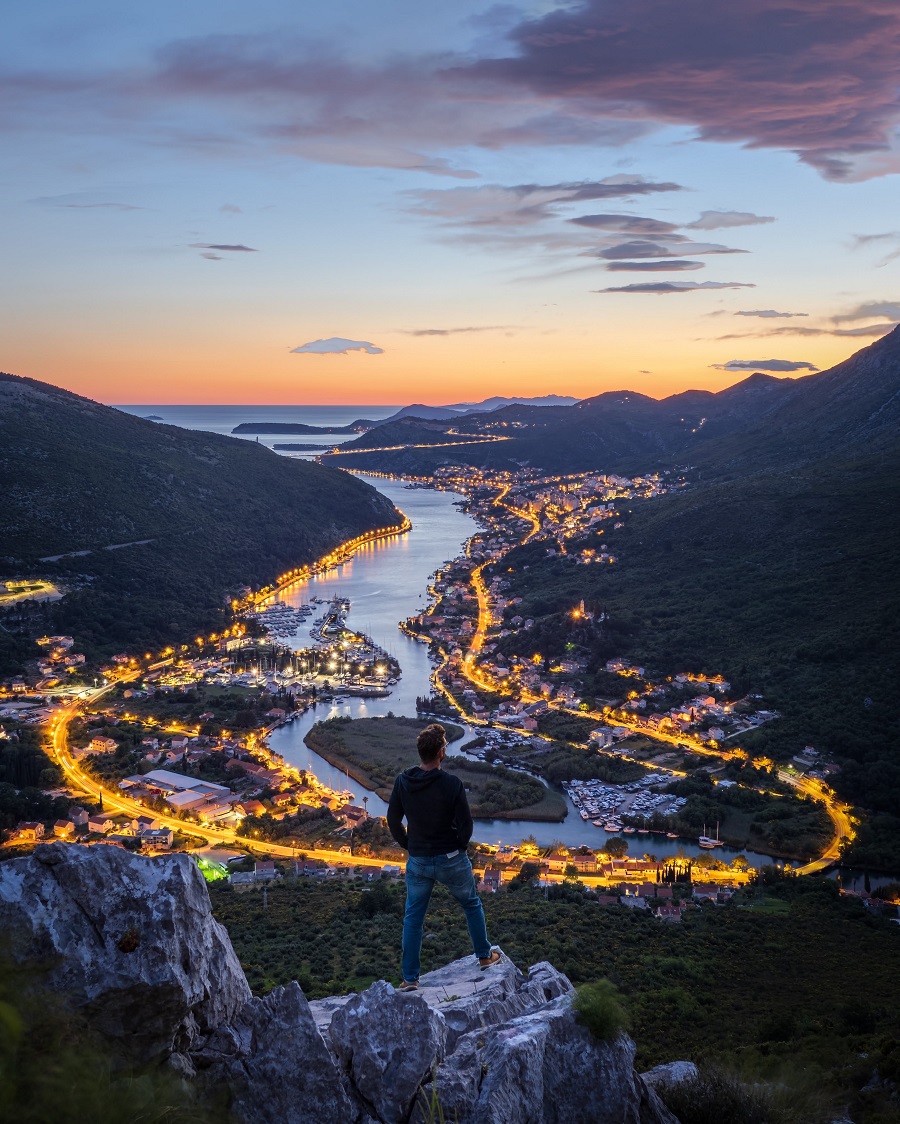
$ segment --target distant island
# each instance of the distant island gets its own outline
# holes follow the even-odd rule
[[[261,422],[241,423],[232,429],[232,434],[252,433],[257,434],[345,434],[364,433],[372,429],[409,417],[435,421],[445,421],[474,414],[490,413],[511,406],[530,406],[534,407],[569,406],[576,404],[577,399],[569,396],[546,395],[532,398],[516,397],[492,397],[480,403],[460,403],[452,405],[433,407],[418,403],[403,407],[388,417],[378,420],[358,419],[348,425],[322,427],[296,422]]]
[[[345,426],[318,426],[295,422],[282,423],[276,422],[263,422],[241,423],[232,429],[232,434],[346,434],[363,433],[380,423],[362,419]]]
[[[334,446],[330,445],[326,445],[295,443],[274,443],[272,448],[277,451],[281,451],[294,452],[298,451],[303,452],[318,452],[330,450]]]

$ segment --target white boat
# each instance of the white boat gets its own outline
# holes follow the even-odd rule
[[[717,821],[715,838],[705,835],[706,828],[704,824],[704,834],[698,838],[698,844],[701,848],[710,849],[725,845],[719,838],[719,824]]]

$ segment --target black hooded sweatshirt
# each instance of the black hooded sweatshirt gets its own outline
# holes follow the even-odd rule
[[[425,770],[415,765],[402,773],[395,780],[387,812],[388,827],[394,840],[412,856],[430,857],[466,849],[473,833],[473,823],[464,787],[459,778],[440,769]],[[405,815],[407,828],[401,823]]]

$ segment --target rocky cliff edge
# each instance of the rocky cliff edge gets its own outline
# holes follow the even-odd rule
[[[0,926],[16,959],[49,964],[48,983],[88,1016],[99,1031],[142,1060],[161,1057],[199,1088],[227,1086],[234,1116],[245,1124],[402,1124],[430,1119],[427,1103],[438,1100],[445,1118],[463,1124],[679,1124],[653,1090],[661,1082],[656,1071],[646,1082],[633,1068],[635,1045],[625,1034],[610,1042],[597,1042],[572,1014],[572,983],[548,963],[535,964],[525,974],[507,959],[483,974],[470,956],[422,977],[420,992],[403,995],[383,980],[359,994],[308,1002],[296,981],[260,999],[252,996],[225,929],[213,919],[203,877],[190,855],[144,858],[113,847],[86,847],[57,842],[37,847],[33,855],[0,864]]]

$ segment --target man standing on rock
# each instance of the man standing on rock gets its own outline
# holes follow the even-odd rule
[[[417,744],[421,765],[408,768],[396,778],[387,811],[388,826],[395,841],[408,852],[406,871],[407,896],[402,939],[402,991],[417,991],[424,920],[435,883],[439,882],[446,886],[463,908],[475,954],[483,971],[501,961],[500,953],[492,948],[487,934],[483,907],[476,890],[472,868],[466,852],[473,830],[473,823],[464,787],[459,778],[440,770],[446,754],[445,728],[439,724],[430,724],[418,735]]]

